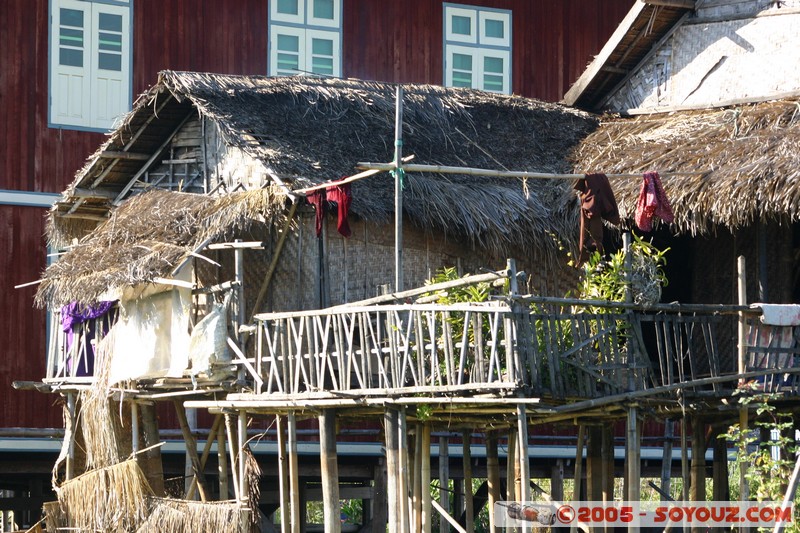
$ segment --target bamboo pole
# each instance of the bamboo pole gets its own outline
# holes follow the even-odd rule
[[[583,473],[582,470],[583,456],[583,452],[586,429],[585,424],[579,424],[576,446],[576,454],[574,468],[574,481],[572,498],[571,502],[576,502],[581,501],[581,489]],[[576,533],[577,529],[577,523],[573,522],[570,528],[571,533]]]
[[[421,529],[422,533],[431,533],[432,523],[432,506],[430,489],[431,477],[431,426],[429,422],[425,422],[422,427],[421,467],[420,475],[421,495]]]
[[[508,434],[507,443],[506,485],[506,500],[512,502],[518,501],[517,496],[517,475],[518,471],[517,466],[517,435],[515,429],[511,429]]]
[[[398,415],[398,425],[399,471],[399,488],[398,486],[400,513],[400,526],[402,531],[406,532],[410,531],[410,511],[409,488],[409,462],[407,432],[407,420],[405,408],[400,408]]]
[[[216,439],[218,431],[222,421],[222,415],[218,414],[215,418],[206,441],[200,460],[200,468],[204,471],[211,449],[211,445]],[[190,486],[185,495],[185,499],[192,500],[194,499],[194,494],[197,483],[197,477],[193,475]]]
[[[217,452],[218,468],[219,484],[220,498],[224,500],[228,499],[229,484],[228,475],[228,466],[226,454],[226,446],[225,431],[217,431]]]
[[[664,425],[664,439],[662,453],[661,489],[666,495],[670,494],[671,477],[672,467],[672,456],[674,429],[673,430],[674,423],[672,419],[666,419]],[[666,500],[662,495],[661,502],[665,502]]]
[[[201,499],[203,502],[208,501],[208,491],[204,473],[197,452],[197,446],[196,441],[191,431],[184,406],[182,402],[176,400],[173,402],[175,407],[178,420],[184,439],[187,453],[193,474],[196,478]]]
[[[454,174],[493,177],[522,178],[551,179],[566,179],[571,180],[585,178],[586,174],[582,173],[561,174],[524,171],[503,171],[490,169],[437,165],[409,164],[404,166],[406,172],[425,172],[445,174]],[[392,163],[357,162],[356,169],[390,171],[397,167]],[[661,178],[675,176],[692,176],[704,174],[709,171],[675,172],[660,174]],[[605,174],[610,178],[631,178],[642,179],[643,173],[618,173],[616,174]]]
[[[147,462],[146,476],[151,487],[156,496],[164,496],[165,492],[164,487],[163,465],[161,459],[161,451],[160,447],[152,447],[160,443],[160,439],[155,408],[151,402],[143,402],[139,407],[142,423],[142,428],[146,445],[150,448],[144,451],[144,456]]]
[[[526,410],[525,405],[521,403],[517,406],[518,460],[519,467],[520,489],[518,494],[520,502],[529,502],[531,498],[530,487],[530,469],[528,439],[528,428]]]
[[[384,412],[385,445],[387,478],[387,489],[389,529],[389,533],[400,533],[399,501],[400,497],[399,490],[399,460],[398,437],[398,413],[396,409],[392,408],[387,408]]]
[[[326,532],[341,533],[341,522],[340,517],[341,509],[339,497],[339,479],[336,448],[336,411],[332,409],[327,409],[322,411],[319,417],[321,462],[321,475],[324,515],[324,527]]]
[[[449,483],[450,479],[449,466],[449,440],[447,436],[441,436],[439,439],[439,484],[440,488],[439,497],[439,507],[449,514],[450,511],[450,494]],[[440,520],[440,533],[449,533],[449,528],[445,520]]]
[[[495,503],[501,500],[500,487],[500,477],[497,434],[493,431],[489,431],[486,435],[486,446],[487,480],[490,530],[493,533],[497,526],[497,518],[495,514]]]
[[[464,499],[465,514],[466,518],[465,524],[467,533],[474,533],[474,509],[473,502],[472,479],[471,439],[470,431],[464,430],[462,433],[463,457],[463,477]]]
[[[412,530],[418,533],[422,532],[422,494],[423,488],[422,479],[423,443],[423,424],[417,423],[415,427],[415,432],[414,436],[415,442],[415,449],[413,465],[412,497],[413,517],[412,516],[413,526]]]
[[[300,490],[298,459],[296,417],[294,413],[289,413],[288,417],[288,443],[287,450],[289,461],[290,493],[290,507],[291,533],[300,533],[301,527]]]
[[[693,501],[706,501],[705,492],[705,453],[706,449],[705,440],[705,425],[696,413],[692,418],[692,443],[690,500]]]
[[[290,526],[289,495],[290,491],[287,455],[286,428],[286,417],[278,415],[276,417],[276,424],[278,444],[278,465],[279,487],[279,494],[280,502],[279,506],[281,517],[281,533],[290,533]]]
[[[403,291],[403,198],[402,194],[403,182],[402,148],[403,144],[402,126],[403,120],[403,89],[402,85],[398,85],[396,91],[395,141],[395,150],[393,166],[395,173],[394,185],[395,195],[395,292]]]
[[[740,313],[738,321],[738,346],[737,355],[738,371],[741,376],[745,375],[746,371],[746,320],[744,313]],[[737,259],[737,285],[738,305],[745,306],[747,302],[746,285],[746,261],[744,256],[740,255]],[[745,462],[741,462],[739,466],[740,474],[739,482],[740,488],[740,502],[746,502],[749,498],[749,485],[746,476],[747,469],[749,468],[749,463]],[[749,417],[747,407],[744,407],[739,410],[739,426],[740,434],[743,435],[748,431],[749,421]],[[739,530],[744,533],[750,530],[744,523]],[[741,379],[740,385],[744,383],[744,379]]]
[[[691,479],[689,469],[687,434],[687,426],[685,413],[681,420],[681,462],[682,484],[682,493],[681,497],[683,501],[689,501],[689,491]]]
[[[76,397],[75,393],[67,393],[67,405],[68,421],[70,430],[65,432],[65,436],[68,440],[67,447],[66,467],[65,480],[71,480],[75,474],[74,461],[75,463],[75,435],[77,430],[76,407]]]
[[[228,413],[224,414],[230,462],[230,471],[232,478],[232,483],[234,490],[235,500],[240,501],[240,486],[238,478],[238,471],[236,467],[237,463],[236,441],[234,437],[235,435],[233,424],[232,415]]]
[[[371,169],[373,170],[367,170],[339,180],[327,182],[321,184],[299,189],[292,190],[291,192],[296,195],[306,195],[310,192],[350,183],[373,176],[378,173],[385,172],[384,170]],[[403,163],[408,162],[414,159],[414,154],[400,158]]]

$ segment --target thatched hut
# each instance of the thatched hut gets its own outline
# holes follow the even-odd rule
[[[198,291],[234,279],[235,264],[231,253],[206,250],[207,245],[237,239],[261,243],[261,249],[244,252],[245,319],[259,311],[319,308],[374,296],[394,279],[393,177],[386,172],[352,183],[348,239],[337,233],[336,209],[328,203],[329,215],[318,221],[303,195],[292,191],[355,174],[358,161],[390,162],[394,154],[395,86],[365,81],[225,75],[164,71],[82,169],[50,213],[49,240],[70,250],[46,271],[37,296],[38,304],[56,309],[73,301],[86,305],[105,299],[140,299],[146,286],[185,292],[173,300],[173,318],[183,325],[187,298],[192,298],[190,323],[202,318],[208,298],[197,297]],[[562,296],[576,277],[559,246],[570,246],[577,235],[576,200],[568,180],[528,181],[463,175],[407,174],[404,184],[404,285],[419,286],[441,266],[458,266],[464,273],[504,266],[507,257],[516,257],[522,269],[535,272],[528,290]],[[415,163],[563,173],[569,165],[564,156],[597,125],[596,117],[576,110],[519,97],[430,86],[405,86],[403,101],[403,155],[413,155]]]
[[[800,301],[800,257],[798,245],[800,210],[800,104],[796,98],[710,109],[643,115],[632,118],[604,117],[600,127],[581,142],[574,155],[575,168],[602,167],[609,173],[640,173],[651,170],[661,172],[663,185],[675,213],[675,222],[655,233],[660,245],[673,247],[666,297],[687,302],[736,303],[736,256],[746,256],[751,289],[748,300],[784,303]],[[642,180],[614,177],[611,181],[624,219],[631,228]]]

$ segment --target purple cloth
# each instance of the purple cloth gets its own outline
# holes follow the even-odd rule
[[[66,352],[70,354],[74,341],[75,335],[78,331],[78,327],[83,323],[93,319],[104,317],[115,305],[117,301],[104,301],[94,305],[85,306],[76,302],[72,302],[62,307],[61,312],[61,323],[62,329],[66,334]],[[93,374],[94,353],[94,348],[91,342],[94,337],[94,329],[90,328],[86,336],[88,355],[88,369],[78,369],[78,375],[84,376]],[[101,327],[105,333],[109,330],[112,320],[103,320]],[[71,356],[67,361],[68,370],[71,370]]]

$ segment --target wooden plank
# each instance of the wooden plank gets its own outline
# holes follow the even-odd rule
[[[496,531],[496,526],[499,520],[495,515],[495,503],[501,500],[500,476],[498,450],[498,444],[497,433],[493,431],[486,432],[486,454],[489,519],[490,524],[489,531]]]
[[[106,150],[102,150],[98,155],[99,158],[107,159],[130,160],[138,160],[145,161],[151,158],[151,154],[143,153],[136,153],[124,151]]]

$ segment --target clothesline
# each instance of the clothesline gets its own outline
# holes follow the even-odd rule
[[[372,176],[378,173],[388,170],[394,170],[394,165],[389,163],[390,169],[370,169],[348,177],[335,181],[295,190],[291,191],[294,194],[299,194],[306,195],[311,192],[349,183]],[[415,156],[413,155],[402,158],[403,163],[413,160]]]

